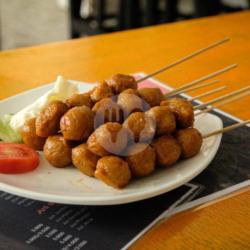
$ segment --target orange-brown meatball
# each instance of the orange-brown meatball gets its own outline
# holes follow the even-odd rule
[[[90,95],[91,99],[93,102],[97,102],[104,98],[111,97],[113,94],[111,87],[109,86],[108,85],[105,81],[99,83],[98,84],[92,91]]]
[[[127,118],[123,124],[123,127],[128,129],[133,141],[138,142],[142,142],[149,141],[154,137],[155,133],[155,123],[153,119],[142,112],[136,112],[134,113],[133,113]]]
[[[60,101],[54,101],[50,103],[43,109],[42,109],[36,120],[36,134],[41,137],[48,137],[48,136],[56,134],[59,130],[60,124],[60,120],[63,115],[68,109],[67,105]]]
[[[177,162],[180,157],[181,153],[181,148],[177,140],[173,137],[169,135],[165,135],[155,140],[152,145],[155,150],[156,154],[157,163],[161,166],[167,167],[168,166],[172,165]]]
[[[66,140],[81,141],[82,141],[86,140],[93,130],[93,119],[94,119],[92,111],[86,106],[79,106],[71,109],[66,113],[65,113],[61,119],[60,124],[60,128],[63,135]]]
[[[138,89],[138,93],[141,98],[152,107],[157,106],[159,106],[161,101],[164,100],[164,96],[160,89],[158,88],[140,88],[142,89]]]
[[[122,93],[131,94],[139,96],[138,93],[137,89],[135,89],[129,88],[121,92]]]
[[[96,103],[92,109],[95,115],[94,120],[94,127],[96,128],[105,123],[110,122],[118,122],[118,123],[122,122],[123,118],[123,115],[121,107],[110,98],[105,98],[100,101]]]
[[[53,136],[49,136],[46,141],[43,149],[44,155],[48,162],[52,165],[56,167],[61,168],[65,167],[71,164],[71,148],[63,137],[64,136],[59,135],[55,135]]]
[[[114,93],[117,94],[121,93],[122,92],[127,89],[137,89],[137,83],[134,77],[129,75],[120,74],[116,74],[111,77],[111,80],[108,81],[109,86],[112,88]]]
[[[99,156],[98,156],[94,154],[89,150],[88,149],[86,144],[82,144],[72,149],[72,161],[74,166],[78,168],[81,172],[89,176],[94,176],[94,173],[96,169],[97,161],[99,160]]]
[[[90,95],[86,93],[82,93],[84,94],[74,94],[69,98],[66,100],[66,104],[71,108],[77,106],[89,106],[87,107],[92,108],[93,104],[91,100]]]
[[[154,150],[150,145],[144,144],[136,144],[128,148],[127,153],[126,161],[128,162],[132,175],[136,177],[140,177],[145,176],[149,174],[154,171],[155,167],[155,163],[156,155]]]
[[[128,140],[128,134],[127,130],[122,127],[119,123],[113,123],[109,122],[104,124],[95,130],[89,137],[87,141],[87,145],[89,150],[95,154],[101,156],[105,156],[111,154],[119,154],[126,148]]]
[[[98,161],[95,173],[95,177],[99,179],[108,185],[109,185],[116,188],[122,188],[126,186],[129,182],[131,178],[131,173],[127,162],[118,157],[114,156],[107,156],[102,158]]]
[[[32,118],[25,122],[25,123],[21,131],[22,141],[23,139],[24,144],[36,150],[42,150],[45,142],[46,138],[37,136],[36,132],[36,128],[35,124],[36,118]]]
[[[177,126],[181,128],[185,128],[193,126],[194,120],[194,116],[193,107],[190,101],[180,98],[172,98],[172,99],[161,102],[161,106],[166,106],[170,109],[169,110],[175,114],[177,122]]]
[[[188,129],[183,129],[178,131],[176,136],[179,143],[181,147],[181,156],[184,158],[189,158],[198,154],[202,145],[202,141],[203,141],[201,133],[196,129],[194,128],[186,128]]]
[[[168,107],[162,106],[157,106],[152,108],[148,111],[146,113],[155,120],[156,126],[156,134],[159,135],[169,134],[173,133],[176,129],[176,122],[174,114],[170,111],[169,111]]]
[[[126,118],[132,113],[134,112],[143,111],[144,108],[143,107],[144,102],[143,101],[141,98],[134,94],[124,93],[125,91],[121,93],[120,93],[117,100],[117,104],[122,108],[123,112],[123,117]]]

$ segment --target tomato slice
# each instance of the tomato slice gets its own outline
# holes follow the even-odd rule
[[[10,174],[14,174],[27,172],[36,169],[39,164],[39,156],[37,152],[33,149],[23,144],[5,143],[0,143],[0,173]]]

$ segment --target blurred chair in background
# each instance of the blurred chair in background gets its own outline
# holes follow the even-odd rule
[[[213,15],[225,12],[229,12],[242,10],[250,6],[250,0],[184,0],[185,1],[178,0],[70,0],[70,12],[71,34],[72,38],[109,32],[123,30],[157,24],[171,22],[180,20]],[[187,5],[193,5],[193,13],[189,14],[184,13],[179,9],[180,2],[185,3]]]

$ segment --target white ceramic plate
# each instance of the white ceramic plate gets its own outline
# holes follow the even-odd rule
[[[221,138],[221,134],[204,140],[200,153],[196,156],[188,160],[182,161],[167,169],[159,169],[149,176],[141,179],[133,180],[127,187],[122,190],[117,190],[108,186],[96,179],[84,175],[74,168],[58,169],[51,166],[44,158],[42,153],[40,153],[40,166],[34,171],[29,173],[14,175],[8,175],[0,174],[0,190],[28,198],[37,200],[68,204],[97,205],[110,205],[126,203],[145,199],[151,197],[156,196],[174,189],[191,180],[207,167],[214,157],[220,144]],[[0,102],[0,115],[7,113],[14,113],[31,103],[47,91],[52,88],[52,83],[17,95]],[[220,118],[211,114],[206,114],[198,117],[195,121],[195,127],[199,129],[203,134],[212,131],[222,128],[222,122]],[[87,91],[94,86],[90,84],[81,84],[82,91]]]

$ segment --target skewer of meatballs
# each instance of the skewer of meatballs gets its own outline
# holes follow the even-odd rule
[[[43,150],[45,158],[53,167],[62,168],[72,165],[88,176],[94,177],[115,188],[124,188],[132,179],[146,176],[152,173],[157,167],[166,168],[175,164],[178,160],[192,157],[199,153],[203,139],[201,133],[193,127],[194,121],[194,113],[192,103],[187,100],[180,98],[166,99],[159,88],[138,88],[136,79],[131,75],[114,74],[110,80],[101,82],[89,92],[71,96],[65,103],[58,101],[51,102],[43,109],[37,117],[27,121],[21,132],[23,141],[27,145],[37,150]]]

